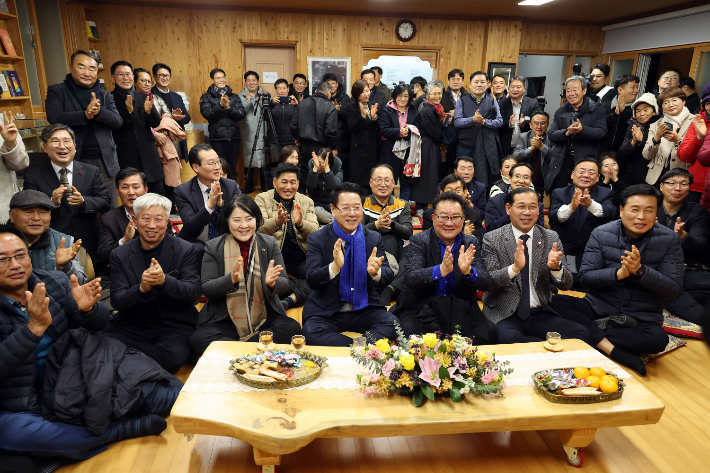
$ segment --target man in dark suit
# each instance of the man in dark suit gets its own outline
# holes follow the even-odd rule
[[[99,168],[112,199],[112,208],[117,204],[112,177],[120,170],[111,130],[118,129],[122,124],[122,120],[118,112],[112,95],[101,87],[97,79],[98,67],[96,60],[89,52],[78,50],[71,55],[71,71],[62,83],[49,86],[45,103],[47,120],[50,124],[63,124],[71,127],[76,136],[76,160]]]
[[[181,96],[169,89],[171,78],[171,69],[168,65],[161,63],[157,63],[152,67],[152,71],[156,84],[151,90],[152,93],[162,98],[171,112],[172,117],[181,127],[184,131],[185,125],[192,121]],[[186,141],[182,141],[179,151],[180,157],[184,159],[188,152]]]
[[[433,204],[435,223],[433,227],[412,237],[408,249],[408,255],[405,265],[405,287],[401,296],[392,312],[401,320],[402,327],[406,335],[421,334],[436,330],[449,331],[439,321],[429,326],[425,315],[420,312],[432,296],[454,297],[469,302],[469,312],[472,308],[483,320],[476,298],[476,291],[486,291],[490,284],[490,278],[481,254],[476,255],[476,251],[481,249],[477,238],[463,233],[465,203],[460,195],[445,191],[434,199]],[[489,338],[488,341],[494,342],[496,338]]]
[[[509,191],[498,194],[494,196],[490,199],[486,208],[485,219],[486,231],[491,231],[503,227],[511,222],[511,218],[507,211],[507,196],[510,191],[522,187],[530,188],[534,190],[531,185],[534,173],[530,164],[526,163],[516,163],[510,169],[509,174],[510,182]],[[536,216],[538,225],[544,227],[543,203],[539,201],[539,210]]]
[[[190,151],[188,157],[189,162],[197,176],[175,188],[175,202],[184,225],[177,236],[190,242],[198,242],[198,246],[202,246],[206,241],[219,236],[217,221],[223,203],[236,194],[241,194],[238,184],[233,180],[220,177],[221,169],[219,156],[208,144],[196,144]]]
[[[134,74],[132,65],[126,61],[117,61],[111,67],[112,78],[116,86],[112,92],[117,109],[123,121],[123,125],[112,132],[117,146],[118,161],[121,169],[132,167],[144,172],[148,180],[149,191],[163,195],[165,194],[164,181],[165,176],[161,159],[155,144],[155,140],[151,128],[157,128],[160,124],[161,118],[153,103],[153,99],[145,94],[138,92],[134,87]]]
[[[559,332],[563,338],[576,338],[589,342],[589,332],[581,325],[562,318],[550,308],[551,285],[566,291],[572,286],[572,275],[565,262],[562,243],[556,233],[537,224],[539,209],[537,195],[534,190],[526,186],[511,190],[507,197],[506,209],[512,222],[496,230],[487,232],[483,240],[483,256],[492,281],[490,289],[483,298],[483,314],[498,326],[498,343],[519,343],[545,340],[547,332]]]
[[[449,117],[451,123],[454,117],[455,109],[456,104],[460,98],[468,94],[464,86],[464,72],[460,69],[452,69],[448,74],[448,87],[446,91],[443,95],[440,103]],[[456,143],[447,147],[446,161],[444,161],[440,167],[439,176],[439,181],[447,175],[454,171],[454,163],[456,159]]]
[[[31,189],[41,191],[50,197],[57,208],[52,211],[51,227],[58,231],[82,240],[82,245],[91,257],[96,275],[101,276],[107,273],[106,261],[102,260],[97,250],[97,231],[99,214],[110,209],[111,200],[101,174],[97,167],[74,160],[76,152],[76,144],[74,132],[68,126],[61,124],[53,124],[44,128],[41,135],[42,146],[51,160],[25,172],[24,177],[24,189]]]
[[[533,184],[541,198],[545,188],[545,176],[547,173],[553,146],[550,142],[547,133],[549,122],[549,115],[541,109],[537,109],[532,116],[529,124],[530,130],[519,135],[518,141],[512,154],[516,158],[518,162],[529,162],[533,169]]]
[[[710,301],[710,273],[707,254],[707,245],[710,234],[710,218],[702,205],[686,201],[694,176],[688,171],[682,168],[674,168],[663,175],[660,180],[660,189],[664,196],[663,203],[658,209],[657,215],[658,223],[676,232],[681,240],[685,267],[682,292],[674,298],[666,300],[665,306],[672,314],[696,324],[700,323],[705,312],[704,308]]]
[[[304,307],[303,333],[310,344],[325,346],[349,346],[353,340],[340,332],[351,331],[371,334],[371,343],[384,337],[393,340],[396,336],[394,323],[397,319],[380,303],[378,291],[390,284],[394,276],[385,256],[385,250],[381,235],[362,227],[363,201],[360,186],[350,183],[342,183],[332,190],[330,208],[335,219],[333,223],[308,236],[307,265],[307,282],[312,291]]]
[[[530,130],[530,120],[534,112],[538,107],[537,101],[533,98],[525,96],[525,78],[521,76],[517,76],[510,80],[507,97],[503,99],[499,102],[502,118],[503,116],[503,125],[499,131],[500,143],[503,156],[508,156],[517,144],[520,134]]]
[[[133,204],[136,226],[139,237],[115,249],[110,256],[111,280],[111,305],[118,311],[105,331],[105,335],[121,341],[131,348],[136,349],[151,357],[167,371],[174,373],[187,361],[190,353],[189,339],[195,328],[198,314],[194,304],[201,294],[200,266],[194,246],[178,238],[166,237],[170,209],[172,205],[169,199],[156,194],[149,193],[137,198]]]
[[[378,115],[382,115],[381,114],[387,102],[387,99],[384,93],[378,89],[375,85],[375,72],[370,69],[366,69],[361,72],[361,78],[367,81],[370,92],[369,105],[378,104]]]
[[[587,158],[578,162],[574,169],[572,176],[573,183],[567,187],[552,190],[549,217],[550,226],[557,232],[564,246],[568,264],[573,274],[577,273],[580,266],[585,247],[592,231],[599,226],[609,222],[618,217],[618,212],[613,203],[614,194],[612,190],[596,185],[599,179],[599,164],[594,158]]]
[[[465,204],[463,208],[464,218],[462,229],[465,235],[474,235],[479,241],[482,241],[484,230],[482,222],[483,210],[479,211],[471,202],[464,190],[465,188],[465,182],[463,178],[455,174],[450,174],[441,181],[440,186],[439,193],[451,192],[460,196],[464,199]],[[424,211],[422,217],[422,230],[427,230],[433,227],[433,220],[434,208],[429,208]]]

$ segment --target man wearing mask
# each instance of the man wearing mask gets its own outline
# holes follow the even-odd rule
[[[191,121],[191,118],[181,96],[177,93],[170,90],[169,86],[171,82],[171,68],[167,65],[162,63],[158,63],[151,67],[156,84],[151,90],[152,93],[162,98],[171,112],[171,116],[180,126],[184,130],[186,125]],[[184,159],[187,154],[187,143],[184,139],[180,144],[178,151],[180,158]]]
[[[531,97],[525,96],[525,78],[521,76],[517,76],[510,80],[508,95],[499,102],[500,110],[503,120],[503,124],[499,131],[501,149],[504,156],[508,156],[515,147],[521,134],[530,130],[530,120],[533,113],[538,106],[537,101]]]
[[[611,109],[606,118],[608,131],[601,148],[604,151],[612,150],[618,152],[622,145],[632,117],[633,113],[631,106],[635,101],[639,91],[639,86],[640,80],[638,76],[627,74],[623,74],[615,80],[614,84],[617,94],[613,99],[611,103]]]
[[[549,123],[549,114],[539,109],[532,113],[530,123],[530,131],[521,133],[513,153],[518,162],[527,162],[533,167],[533,178],[532,183],[537,190],[540,197],[545,189],[544,180],[549,165],[552,148],[547,132]]]
[[[45,105],[47,120],[50,124],[63,124],[71,127],[76,137],[75,160],[99,168],[104,182],[109,190],[114,208],[117,204],[117,200],[113,178],[120,169],[116,149],[111,130],[116,130],[123,124],[112,95],[107,91],[102,89],[97,79],[98,67],[96,60],[89,52],[78,50],[71,55],[71,71],[62,83],[53,85],[48,88]]]
[[[391,89],[385,84],[381,82],[383,76],[383,72],[382,68],[378,66],[375,66],[370,69],[375,73],[375,88],[380,91],[384,94],[387,101],[392,99],[391,93]]]
[[[163,182],[165,177],[162,162],[157,150],[152,130],[160,125],[160,115],[154,106],[152,98],[135,90],[133,68],[131,64],[125,61],[117,61],[110,68],[115,87],[112,93],[115,103],[123,122],[121,127],[112,132],[116,143],[119,165],[121,169],[132,167],[144,172],[148,180],[149,191],[164,195],[165,191]]]
[[[424,90],[428,82],[421,76],[417,76],[412,78],[410,82],[410,87],[413,94],[414,99],[412,103],[413,108],[418,111],[421,104],[426,98],[426,95]]]
[[[290,127],[291,135],[298,140],[300,153],[302,160],[306,161],[313,152],[318,152],[322,147],[327,147],[333,150],[333,155],[337,157],[338,133],[338,115],[334,105],[330,102],[331,86],[328,82],[321,82],[316,91],[311,97],[303,99],[295,111],[291,120]]]

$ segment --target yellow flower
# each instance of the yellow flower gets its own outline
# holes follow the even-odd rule
[[[380,350],[382,353],[386,353],[390,351],[390,346],[387,339],[379,339],[375,344],[375,345],[379,351]]]
[[[451,366],[452,362],[451,356],[445,353],[437,353],[436,356],[437,361],[443,366],[447,368]]]
[[[449,391],[453,386],[453,383],[451,379],[446,379],[442,380],[441,388],[443,392]]]
[[[476,355],[476,357],[479,363],[483,363],[487,361],[488,360],[488,356],[485,352],[479,351],[478,351]]]
[[[439,341],[434,333],[428,333],[423,336],[423,338],[424,344],[429,348],[435,348]]]
[[[405,370],[410,370],[414,369],[415,365],[414,356],[410,355],[402,355],[399,360]]]

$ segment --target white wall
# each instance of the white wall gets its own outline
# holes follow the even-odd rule
[[[551,117],[560,105],[560,94],[562,89],[565,56],[535,55],[520,55],[518,58],[518,63],[516,75],[521,75],[525,77],[535,77],[546,76],[544,95],[548,103],[544,109]]]

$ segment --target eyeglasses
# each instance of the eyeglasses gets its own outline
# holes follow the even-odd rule
[[[521,212],[525,212],[526,210],[531,213],[532,213],[539,210],[539,208],[537,205],[533,206],[516,205],[514,206],[513,206],[517,211]]]
[[[335,207],[339,210],[345,214],[359,214],[363,211],[362,207],[347,208],[343,208]]]
[[[578,175],[586,175],[593,176],[597,174],[597,172],[593,170],[581,169],[580,168],[577,172]]]
[[[133,73],[129,72],[127,73],[117,73],[116,75],[120,78],[128,78],[133,77]]]
[[[461,223],[464,217],[461,215],[447,216],[432,214],[434,216],[439,220],[443,221],[444,222],[452,222],[456,224]]]
[[[170,74],[155,74],[156,77],[166,79],[171,77]]]
[[[529,180],[531,179],[531,175],[527,174],[524,175],[516,174],[512,176],[515,179]]]
[[[152,83],[152,80],[150,79],[138,79],[138,83],[139,82],[143,83],[148,84]]]
[[[49,145],[56,148],[60,146],[60,145],[64,145],[66,147],[70,147],[74,146],[74,141],[70,139],[58,140],[60,139],[50,139],[48,142]]]
[[[665,75],[661,78],[668,80],[675,80],[679,79],[679,76],[675,75],[669,76],[670,75]]]
[[[388,185],[393,183],[394,181],[394,179],[388,178],[375,178],[377,179],[372,179],[373,182],[378,185],[384,183]]]
[[[30,255],[29,251],[27,252],[20,253],[13,256],[0,258],[0,269],[6,269],[10,265],[12,260],[15,259],[18,264],[23,264],[27,263],[30,259]]]
[[[201,164],[201,166],[208,167],[214,167],[221,166],[221,165],[220,161],[211,161]]]
[[[680,188],[685,189],[689,188],[690,184],[689,182],[675,182],[667,181],[661,183],[665,185],[672,188]]]

